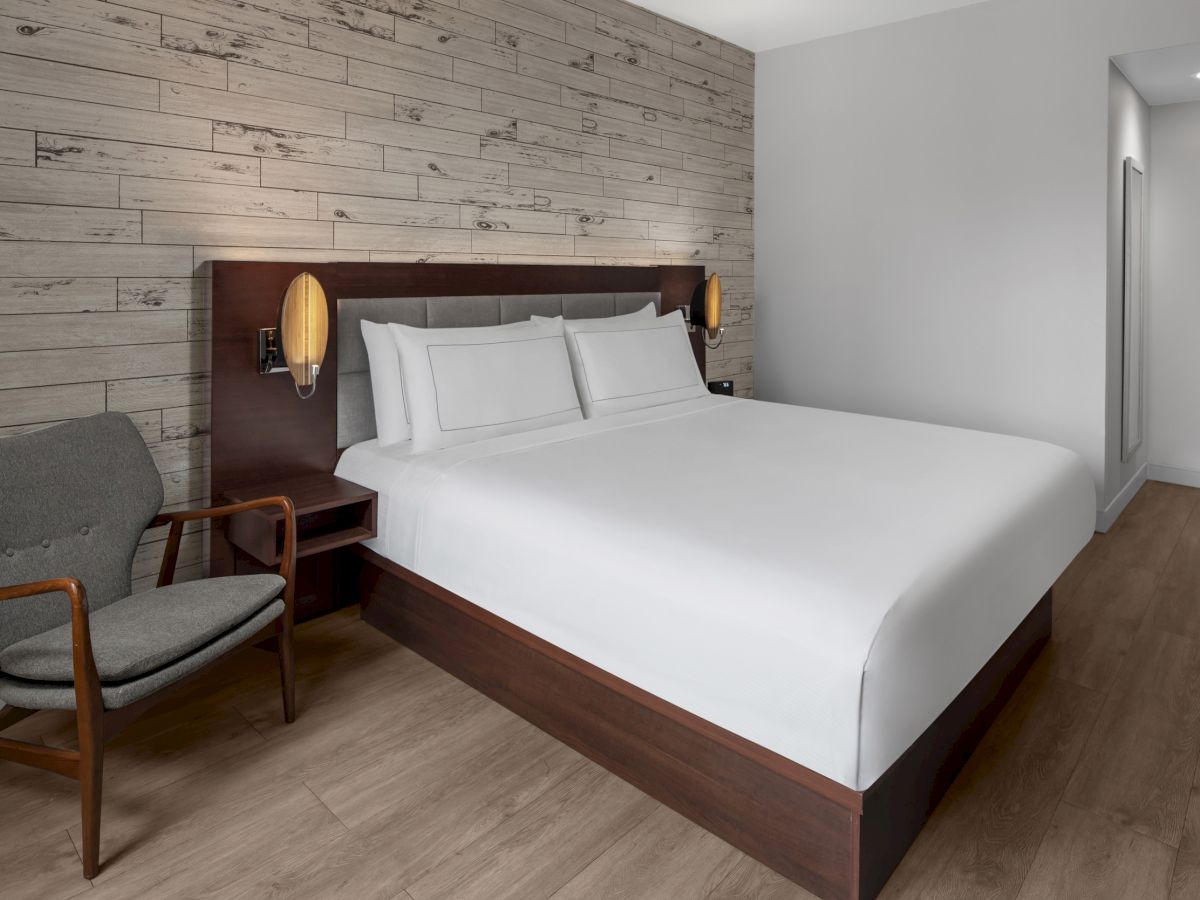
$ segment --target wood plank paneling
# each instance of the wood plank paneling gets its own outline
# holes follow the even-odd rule
[[[310,47],[345,56],[349,59],[348,81],[353,84],[361,83],[365,72],[370,71],[361,64],[378,63],[399,74],[398,69],[419,78],[440,80],[450,78],[452,73],[452,61],[450,57],[413,48],[404,53],[393,41],[383,40],[340,27],[331,27],[315,23],[310,26]]]
[[[321,163],[370,169],[382,169],[383,149],[381,145],[291,131],[256,127],[238,123],[218,122],[213,125],[212,141],[213,149],[234,154],[249,154],[264,157]]]
[[[234,92],[319,107],[342,113],[353,112],[366,115],[392,117],[394,110],[394,95],[367,88],[343,84],[345,76],[332,81],[319,79],[306,72],[294,74],[230,63],[229,88]],[[288,123],[286,127],[292,130],[306,130],[297,123]]]
[[[126,5],[169,17],[173,16],[250,36],[260,37],[305,46],[309,38],[309,23],[307,19],[236,0],[126,0]]]
[[[417,178],[408,175],[388,173],[347,167],[343,165],[330,165],[270,158],[262,158],[262,186],[360,195],[374,198],[417,199]]]
[[[6,12],[41,23],[61,26],[86,32],[156,45],[160,42],[161,30],[158,16],[148,15],[133,7],[106,3],[101,0],[8,0],[5,6]]]
[[[207,279],[193,278],[119,278],[117,285],[117,309],[122,310],[186,310],[203,308],[207,303],[206,293]]]
[[[390,119],[383,119],[349,113],[346,124],[346,135],[349,139],[403,148],[441,152],[465,156],[480,156],[480,138],[466,133],[410,124]]]
[[[0,351],[53,349],[146,343],[155,344],[187,340],[187,320],[185,312],[171,311],[167,312],[107,312],[5,316],[0,333]]]
[[[0,126],[0,164],[5,165],[26,167],[34,165],[35,132],[28,130],[19,130]]]
[[[118,178],[114,175],[106,175],[14,166],[0,166],[0,198],[7,202],[14,203],[56,204],[115,208],[119,206]]]
[[[752,54],[617,0],[128,0],[11,0],[0,13],[0,318],[0,389],[11,402],[0,428],[9,433],[105,408],[131,412],[154,444],[193,437],[207,430],[208,260],[233,259],[651,264],[700,259],[729,280],[752,254],[752,121]],[[732,374],[742,396],[752,391],[753,267],[729,296],[727,344],[708,355],[712,377]],[[203,460],[162,451],[156,456],[176,500],[202,496]]]
[[[146,212],[143,216],[143,228],[147,241],[159,244],[220,245],[253,247],[268,246],[274,247],[325,248],[332,247],[332,226],[324,222],[253,218],[242,216],[187,213]]]
[[[300,131],[306,134],[345,137],[345,112],[261,97],[249,97],[225,90],[217,90],[184,84],[163,82],[160,103],[162,111],[199,116],[213,120],[231,121],[254,126]]]
[[[109,380],[107,386],[107,407],[111,409],[127,412],[150,409],[189,406],[207,403],[209,396],[209,379],[207,374],[188,373],[177,375],[115,379]]]
[[[200,371],[204,363],[205,346],[198,342],[183,343],[159,343],[26,351],[11,351],[0,354],[0,384],[22,387],[59,383],[105,382],[124,378],[193,373]]]
[[[464,252],[472,250],[470,232],[445,228],[431,228],[338,222],[331,226],[335,229],[335,244],[338,249],[357,250],[430,250],[436,252]]]
[[[212,149],[211,123],[204,119],[79,101],[0,91],[0,118],[7,126],[41,132],[69,133],[85,137],[118,138],[150,134],[155,143],[180,147]]]
[[[10,91],[85,101],[146,110],[158,110],[159,84],[155,79],[112,72],[104,72],[89,68],[0,52],[0,84]]]
[[[293,219],[317,219],[317,196],[315,192],[196,183],[154,178],[123,177],[120,186],[120,205],[125,208]]]
[[[254,157],[174,148],[145,143],[91,139],[58,134],[39,134],[37,142],[37,168],[64,169],[73,171],[142,176],[210,183],[257,185],[260,179],[259,160]]]
[[[55,421],[102,412],[105,408],[104,384],[92,382],[88,383],[0,390],[0,425],[6,426],[34,422]]]
[[[191,275],[192,257],[189,248],[143,245],[125,245],[23,241],[0,241],[0,276],[62,276]]]
[[[50,278],[0,278],[0,314],[60,313],[98,311],[112,311],[116,309],[117,278],[72,278]]]
[[[400,172],[418,176],[448,178],[475,182],[508,183],[511,167],[506,163],[430,151],[413,149],[406,147],[384,146],[384,168],[390,172]]]
[[[210,24],[163,16],[162,46],[181,51],[200,54],[232,62],[249,64],[335,82],[345,82],[347,69],[345,57],[330,54],[263,36],[256,36],[231,28],[220,28]],[[234,70],[230,67],[230,88],[234,90]]]
[[[85,241],[127,243],[141,243],[141,216],[135,212],[89,207],[0,202],[0,240],[35,241]]]
[[[227,80],[226,62],[195,54],[185,53],[153,44],[128,41],[91,32],[70,29],[0,16],[0,52],[4,52],[103,70],[188,83],[215,88],[223,88]]]
[[[458,228],[460,223],[459,205],[384,199],[350,195],[320,194],[320,219],[336,222],[354,222],[375,224]]]
[[[454,8],[454,3],[444,4],[423,0],[395,0],[393,6],[398,18],[408,22],[415,22],[450,31],[490,43],[495,40],[497,33],[496,25],[493,20]]]

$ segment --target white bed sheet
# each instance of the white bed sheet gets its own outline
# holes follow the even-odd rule
[[[851,788],[864,791],[898,758],[963,688],[1040,599],[1093,533],[1096,500],[1091,479],[1079,456],[1055,446],[1019,438],[815,409],[712,396],[418,455],[371,441],[347,449],[336,473],[380,492],[379,536],[367,546],[520,627],[652,693]]]

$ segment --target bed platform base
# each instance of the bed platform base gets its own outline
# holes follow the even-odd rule
[[[343,561],[341,590],[361,600],[364,620],[661,802],[810,891],[827,900],[866,900],[877,896],[931,812],[1050,637],[1052,600],[1049,592],[937,720],[870,790],[854,791],[668,703],[577,658],[363,547],[354,547]]]

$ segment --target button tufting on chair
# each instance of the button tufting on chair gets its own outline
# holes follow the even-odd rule
[[[15,556],[15,551],[11,548],[7,548],[5,551],[5,555],[8,557],[12,557]]]
[[[82,535],[88,535],[90,530],[87,526],[80,527],[79,533]]]
[[[41,546],[44,548],[49,548],[50,546],[50,541],[49,539],[45,539],[41,542]]]

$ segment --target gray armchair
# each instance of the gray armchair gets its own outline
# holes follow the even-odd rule
[[[126,416],[109,412],[27,434],[0,439],[0,733],[40,709],[75,710],[80,750],[72,751],[0,738],[0,758],[56,772],[81,781],[84,877],[98,874],[103,746],[156,700],[159,691],[192,676],[236,647],[277,633],[285,720],[294,721],[293,606],[292,573],[295,561],[295,513],[288,497],[274,497],[210,509],[158,514],[163,501],[162,481],[139,433]],[[232,576],[172,585],[184,523],[265,506],[281,506],[285,514],[284,550],[279,574]],[[131,563],[141,535],[148,527],[170,525],[157,589],[131,596]]]

